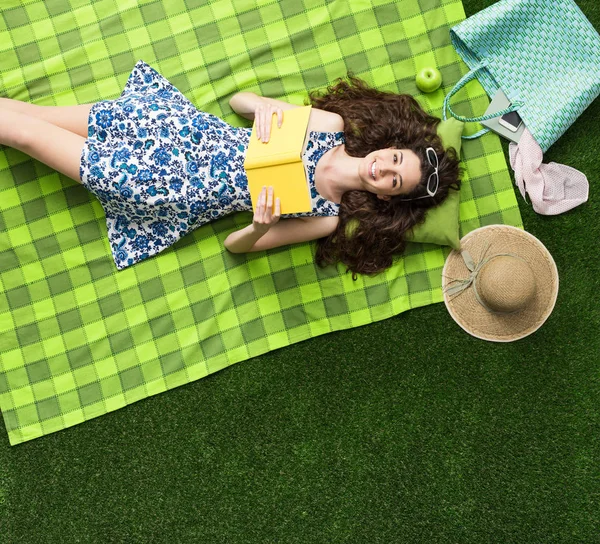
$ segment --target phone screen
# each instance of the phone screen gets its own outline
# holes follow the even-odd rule
[[[500,118],[503,120],[507,123],[513,126],[518,128],[522,122],[522,120],[517,112],[515,111],[516,112],[511,112],[504,115]]]

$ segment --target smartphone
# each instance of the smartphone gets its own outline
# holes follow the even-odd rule
[[[499,119],[498,118],[498,123],[512,132],[517,132],[517,131],[522,123],[522,119],[516,111],[515,112],[511,112],[504,115]]]

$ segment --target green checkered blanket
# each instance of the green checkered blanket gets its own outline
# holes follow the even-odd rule
[[[0,405],[11,444],[16,444],[78,423],[215,372],[231,364],[321,334],[381,320],[415,307],[441,301],[441,269],[449,249],[413,244],[388,272],[353,282],[342,266],[320,269],[313,264],[313,243],[248,255],[230,255],[221,244],[228,233],[250,221],[250,214],[239,214],[202,227],[160,255],[118,273],[111,258],[101,204],[82,187],[14,149],[0,148]],[[378,88],[414,94],[426,109],[440,117],[443,96],[466,71],[450,44],[448,28],[465,18],[461,0],[303,0],[186,0],[170,1],[4,0],[0,20],[0,95],[47,105],[86,103],[118,97],[136,60],[142,59],[158,70],[200,108],[239,126],[245,122],[229,109],[228,98],[238,90],[248,90],[302,104],[308,89],[322,88],[349,70]],[[499,138],[490,135],[464,145],[466,172],[460,207],[462,235],[487,223],[522,224]],[[445,89],[424,97],[413,83],[417,69],[432,65],[441,68]],[[465,116],[483,111],[489,102],[481,86],[474,84],[457,96],[457,111]]]

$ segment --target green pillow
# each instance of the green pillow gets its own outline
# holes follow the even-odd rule
[[[414,227],[413,232],[406,235],[407,241],[451,246],[456,249],[460,249],[459,224],[460,191],[450,189],[448,196],[442,204],[426,212],[425,222]],[[453,147],[460,158],[461,139],[464,123],[451,117],[438,125],[437,131],[445,148]]]

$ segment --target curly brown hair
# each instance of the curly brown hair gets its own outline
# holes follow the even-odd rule
[[[325,266],[339,261],[345,264],[355,280],[358,273],[370,275],[375,274],[391,266],[394,257],[405,250],[405,234],[424,221],[426,210],[438,205],[447,197],[450,188],[459,190],[461,172],[458,156],[453,148],[444,149],[436,130],[441,120],[426,113],[415,99],[409,95],[386,92],[371,88],[363,81],[349,74],[346,80],[341,78],[324,93],[315,90],[309,94],[310,103],[317,108],[339,114],[344,119],[345,149],[350,156],[363,157],[374,151],[388,148],[411,149],[421,160],[421,180],[411,193],[383,200],[368,191],[349,191],[343,194],[339,210],[339,222],[336,230],[327,237],[319,240],[315,259],[318,265]],[[428,178],[433,171],[426,156],[426,147],[433,147],[438,158],[439,186],[435,196],[410,201],[402,200],[427,195],[426,186]]]

